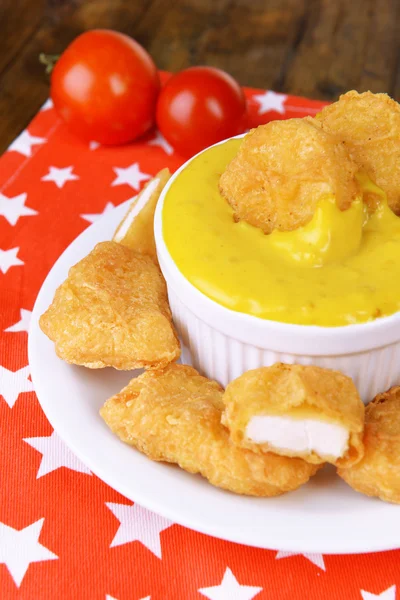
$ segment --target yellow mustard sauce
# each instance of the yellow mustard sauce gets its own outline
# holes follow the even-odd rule
[[[274,232],[269,235],[244,222],[234,223],[232,209],[218,191],[219,177],[238,150],[241,140],[231,140],[205,152],[191,162],[173,182],[166,196],[162,214],[164,239],[171,256],[182,273],[193,285],[211,299],[233,310],[262,318],[286,323],[328,326],[337,326],[364,322],[400,311],[400,219],[388,208],[383,192],[365,177],[359,176],[364,190],[382,194],[382,200],[376,212],[368,216],[361,198],[355,201],[349,209],[343,212],[338,209],[333,197],[328,195],[320,200],[313,218],[307,225],[292,232]]]

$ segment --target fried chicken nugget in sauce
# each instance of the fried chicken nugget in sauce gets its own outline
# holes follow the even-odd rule
[[[377,395],[374,400],[367,405],[365,414],[364,457],[359,463],[348,468],[338,469],[338,474],[355,490],[366,495],[380,498],[385,501],[400,504],[400,385],[384,393]]]
[[[255,496],[276,496],[295,489],[306,483],[318,468],[299,459],[283,457],[268,453],[261,455],[237,447],[231,442],[228,431],[221,423],[221,416],[224,406],[222,400],[223,390],[218,383],[199,375],[196,370],[188,366],[171,364],[163,370],[148,372],[133,380],[118,394],[107,401],[99,413],[113,432],[123,441],[135,447],[153,460],[175,463],[190,473],[200,473],[214,485],[236,493]]]
[[[359,186],[355,178],[358,167],[350,157],[345,147],[332,135],[323,131],[319,122],[309,116],[303,119],[292,119],[281,121],[274,121],[256,128],[246,135],[236,156],[227,167],[219,181],[220,192],[233,208],[235,217],[263,230],[267,234],[276,229],[282,231],[291,231],[308,223],[314,214],[318,200],[327,195],[334,195],[338,207],[342,210],[346,210],[360,193]]]
[[[340,97],[338,101],[324,108],[317,117],[324,131],[337,135],[346,147],[352,158],[371,179],[376,184],[387,194],[389,207],[400,216],[400,105],[386,94],[374,94],[370,92],[359,93],[355,91],[350,91]]]

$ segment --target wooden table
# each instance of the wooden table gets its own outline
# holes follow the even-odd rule
[[[396,98],[400,97],[399,49],[400,45],[400,0],[46,0],[0,0],[0,151],[4,150],[33,116],[49,94],[48,79],[38,58],[40,52],[59,54],[73,38],[83,31],[93,28],[112,28],[129,34],[137,39],[152,55],[159,68],[175,71],[194,64],[209,64],[227,70],[243,84],[329,100],[334,99],[342,92],[352,88],[360,90],[386,91]]]

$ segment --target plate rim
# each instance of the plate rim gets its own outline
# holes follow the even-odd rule
[[[55,288],[51,285],[54,275],[74,248],[79,246],[82,239],[90,236],[90,232],[95,236],[100,225],[104,225],[106,221],[121,219],[132,201],[128,200],[115,208],[113,212],[95,222],[80,233],[64,250],[53,265],[42,284],[34,304],[28,338],[28,358],[33,386],[43,412],[53,428],[64,442],[81,461],[100,479],[113,489],[129,500],[138,504],[170,520],[174,523],[219,539],[252,547],[276,551],[292,552],[297,554],[316,553],[335,555],[345,555],[395,550],[399,548],[399,541],[388,543],[388,541],[372,539],[367,548],[365,543],[351,542],[350,547],[346,539],[347,548],[336,540],[327,545],[319,539],[318,542],[303,539],[291,542],[282,543],[272,536],[264,543],[249,538],[246,530],[234,529],[231,534],[223,524],[220,528],[215,523],[209,526],[200,518],[195,518],[180,512],[179,500],[174,509],[165,506],[156,498],[150,498],[141,492],[139,486],[132,492],[130,485],[114,481],[112,474],[104,471],[92,458],[87,456],[78,443],[57,419],[45,399],[46,393],[43,389],[38,374],[38,364],[40,360],[36,349],[40,336],[44,336],[40,329],[38,321],[41,304],[50,290],[54,294]],[[95,238],[94,244],[102,240]],[[268,502],[268,498],[263,499]]]

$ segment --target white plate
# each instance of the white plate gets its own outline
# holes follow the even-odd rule
[[[330,468],[323,469],[309,483],[298,490],[278,498],[266,499],[242,497],[214,488],[201,477],[188,474],[174,466],[153,462],[135,450],[119,441],[108,429],[98,414],[100,408],[106,399],[120,390],[136,374],[108,369],[92,370],[68,365],[56,357],[53,345],[39,329],[38,319],[51,302],[56,288],[66,278],[69,267],[88,254],[97,242],[110,239],[117,225],[125,213],[129,203],[125,203],[84,231],[67,249],[53,267],[42,287],[34,308],[29,339],[29,359],[33,382],[41,405],[52,426],[77,456],[99,477],[113,488],[131,500],[182,525],[227,540],[268,549],[275,549],[305,553],[330,553],[334,554],[366,552],[397,548],[400,544],[400,507],[365,497],[352,491]]]

